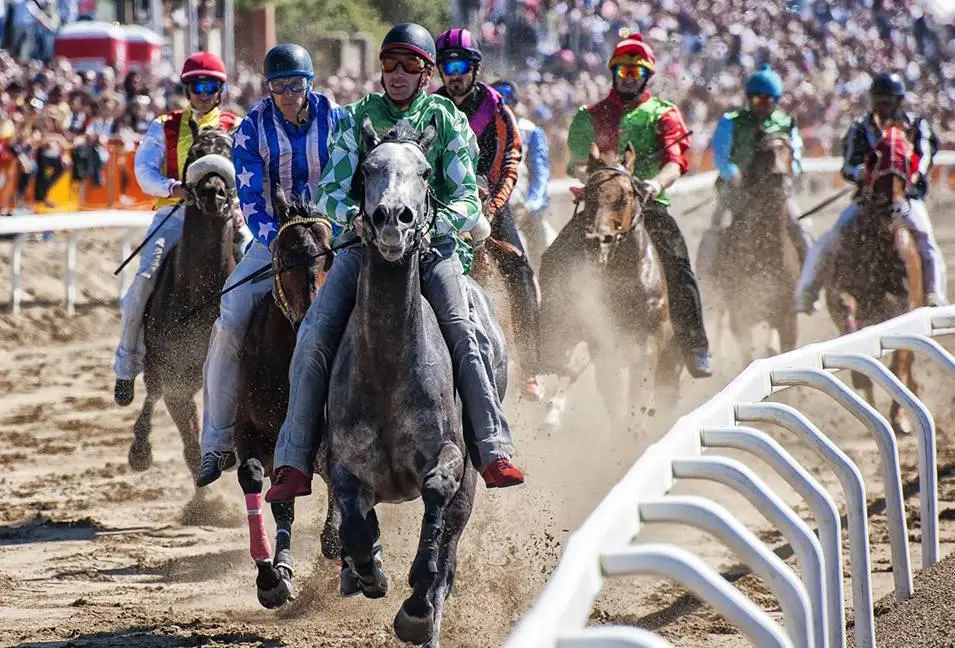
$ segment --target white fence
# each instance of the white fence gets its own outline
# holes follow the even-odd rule
[[[915,422],[919,455],[921,547],[923,569],[937,562],[939,549],[935,427],[930,412],[878,359],[899,348],[926,354],[955,376],[955,359],[931,338],[955,332],[955,306],[934,309],[924,308],[858,332],[754,362],[714,398],[686,416],[646,451],[568,541],[543,593],[503,646],[507,648],[593,648],[662,646],[662,639],[635,628],[599,626],[586,628],[593,602],[608,579],[646,572],[677,580],[737,625],[758,646],[844,648],[846,641],[840,522],[837,506],[824,488],[769,435],[746,425],[771,422],[795,433],[833,468],[846,494],[856,648],[875,646],[865,488],[859,468],[801,412],[787,405],[761,402],[776,391],[799,385],[820,390],[866,425],[877,441],[881,456],[896,597],[902,600],[912,595],[912,579],[896,439],[888,421],[830,372],[849,369],[866,375],[904,406]],[[680,522],[700,527],[721,539],[774,589],[783,610],[785,630],[696,556],[669,544],[633,545],[644,524],[661,521]],[[794,547],[802,579],[727,511],[704,498],[667,496],[678,478],[717,480],[738,490],[766,515]],[[753,473],[740,463],[711,453],[722,446],[748,451],[765,459],[807,502],[819,527],[819,537]]]
[[[36,216],[16,216],[0,219],[0,236],[12,236],[11,308],[14,313],[19,313],[21,298],[22,250],[27,234],[50,231],[69,231],[66,249],[65,298],[67,313],[73,314],[76,300],[77,236],[79,230],[99,228],[126,228],[120,256],[117,260],[117,266],[131,251],[133,230],[147,227],[151,221],[152,214],[140,211],[108,210]],[[717,174],[712,171],[687,176],[679,180],[670,191],[671,194],[686,194],[711,190]],[[802,163],[806,174],[836,174],[842,166],[841,158],[809,158]],[[554,198],[569,200],[568,191],[570,186],[579,183],[573,179],[563,179],[550,182],[549,192]],[[935,167],[955,167],[955,151],[941,151],[935,158]],[[118,296],[125,290],[128,269],[118,279]],[[138,266],[136,261],[130,264],[134,268]]]

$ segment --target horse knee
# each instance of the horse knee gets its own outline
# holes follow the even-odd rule
[[[244,493],[260,493],[264,485],[265,471],[261,462],[257,459],[252,458],[247,460],[240,465],[237,471],[238,480]]]

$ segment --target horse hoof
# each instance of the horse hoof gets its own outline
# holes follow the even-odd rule
[[[128,460],[130,467],[133,471],[140,472],[148,470],[152,465],[153,460],[151,446],[148,441],[141,443],[134,441],[129,450],[128,455]]]
[[[257,589],[257,594],[258,600],[263,607],[267,609],[277,609],[295,598],[291,581],[287,578],[283,576],[276,587],[268,590],[261,589]]]
[[[433,613],[423,617],[413,616],[407,613],[403,604],[399,610],[394,621],[394,630],[397,637],[403,642],[415,645],[423,645],[431,641],[434,631]]]
[[[362,593],[366,598],[373,599],[378,599],[386,596],[389,588],[389,580],[383,571],[376,566],[374,577],[374,581],[370,583],[365,582],[359,575],[358,581]]]
[[[340,574],[340,597],[347,598],[355,596],[361,593],[361,589],[357,575],[353,569],[346,563],[342,567]]]

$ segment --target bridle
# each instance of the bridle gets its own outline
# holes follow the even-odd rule
[[[300,225],[309,226],[317,223],[325,225],[331,233],[332,229],[331,223],[326,218],[312,218],[298,217],[285,222],[280,227],[276,236],[276,252],[273,256],[272,265],[276,269],[272,277],[273,283],[273,294],[276,302],[280,309],[288,320],[294,325],[297,323],[293,316],[290,304],[283,286],[281,277],[283,273],[280,271],[282,264],[278,254],[279,242],[283,233],[291,227]]]
[[[605,244],[614,243],[620,243],[632,233],[640,222],[640,216],[649,197],[641,191],[638,179],[624,169],[618,167],[604,166],[591,172],[584,187],[592,190],[611,181],[613,176],[592,184],[593,178],[599,173],[609,172],[615,176],[621,176],[627,178],[635,198],[629,221],[625,227],[619,228],[616,233],[603,235],[592,232],[585,232],[585,239],[590,240],[595,240]],[[575,202],[575,207],[572,220],[578,215],[583,198],[577,198]]]

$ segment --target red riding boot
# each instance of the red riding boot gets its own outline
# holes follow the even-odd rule
[[[499,458],[490,463],[481,474],[486,484],[487,488],[505,488],[511,486],[522,484],[525,478],[522,472],[507,458]]]
[[[271,503],[292,501],[296,497],[311,495],[311,478],[296,468],[289,466],[282,466],[276,472],[272,485],[265,495],[266,502]]]

